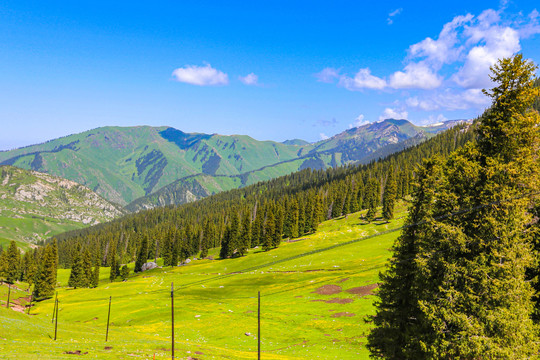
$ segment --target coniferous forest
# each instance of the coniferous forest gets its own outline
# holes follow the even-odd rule
[[[473,139],[472,129],[475,125],[463,124],[447,131],[421,144],[367,165],[314,170],[308,169],[269,181],[259,183],[241,189],[224,192],[196,202],[174,207],[158,208],[139,212],[108,223],[77,231],[70,232],[57,236],[60,267],[71,268],[76,261],[88,251],[90,259],[99,258],[102,266],[163,257],[165,266],[172,266],[191,256],[205,257],[209,248],[220,247],[220,258],[229,258],[244,255],[246,250],[257,246],[266,250],[278,247],[282,239],[295,238],[314,232],[321,221],[339,217],[364,209],[371,209],[365,221],[372,221],[377,215],[389,220],[392,216],[392,207],[396,199],[406,198],[410,194],[416,175],[415,168],[423,159],[438,154],[445,156]],[[382,203],[384,214],[376,210]]]

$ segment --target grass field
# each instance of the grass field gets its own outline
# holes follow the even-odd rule
[[[100,286],[96,289],[71,289],[66,287],[69,270],[59,270],[59,296],[58,340],[53,342],[54,328],[51,322],[54,300],[43,301],[32,308],[30,316],[0,308],[0,353],[4,359],[73,359],[69,351],[88,352],[83,358],[102,359],[171,359],[171,282],[175,287],[175,351],[177,359],[257,359],[257,292],[261,292],[261,323],[262,359],[368,359],[368,352],[364,345],[369,327],[363,319],[373,312],[374,296],[369,295],[390,254],[389,250],[400,231],[383,233],[403,225],[403,205],[391,223],[377,222],[365,225],[358,213],[321,224],[317,233],[295,241],[283,243],[279,248],[268,252],[252,249],[246,257],[221,261],[197,260],[181,267],[157,269],[132,277],[126,282],[108,283],[108,268],[102,268]],[[112,299],[111,324],[108,343],[105,338],[108,304],[110,295]],[[343,244],[355,239],[359,241],[325,250],[332,246]],[[209,255],[216,255],[219,249],[213,249]]]

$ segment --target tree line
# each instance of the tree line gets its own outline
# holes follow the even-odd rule
[[[139,271],[143,263],[150,259],[163,258],[164,266],[173,266],[190,257],[197,256],[203,258],[208,256],[208,249],[220,247],[220,259],[242,256],[251,248],[257,247],[268,250],[278,247],[283,239],[300,237],[314,232],[322,221],[339,217],[367,208],[366,221],[374,221],[379,206],[384,207],[381,215],[386,219],[393,218],[393,205],[396,200],[409,196],[416,173],[414,168],[425,158],[437,154],[445,156],[473,139],[472,126],[464,123],[413,147],[366,165],[354,165],[318,170],[307,169],[285,176],[246,187],[217,194],[193,203],[152,209],[129,215],[111,222],[80,230],[68,232],[57,236],[59,267],[70,268],[86,257],[86,272],[98,264],[120,269],[120,265],[136,261],[135,271]],[[116,279],[120,274],[120,270],[114,270],[110,277]]]
[[[39,300],[47,298],[53,295],[57,280],[58,256],[58,249],[57,242],[53,240],[50,244],[25,252],[23,256],[20,250],[16,245],[15,241],[11,241],[7,249],[0,248],[0,280],[12,284],[18,281],[22,281],[27,282],[31,287],[33,284],[33,295],[34,299]]]

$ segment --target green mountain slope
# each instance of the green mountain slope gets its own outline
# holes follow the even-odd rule
[[[44,239],[69,230],[73,230],[111,220],[123,214],[124,210],[100,197],[89,189],[72,181],[33,171],[29,171],[9,166],[0,166],[0,244],[5,244],[9,240],[16,240],[22,248],[27,248],[29,243],[35,243]]]
[[[270,141],[259,141],[244,135],[191,134],[169,127],[104,127],[50,141],[46,143],[0,153],[0,164],[40,171],[75,181],[90,188],[110,201],[123,205],[130,204],[129,209],[134,210],[170,204],[179,204],[222,191],[244,186],[307,168],[320,169],[364,161],[369,156],[389,146],[402,145],[399,149],[416,144],[445,129],[445,126],[433,127],[418,127],[405,120],[388,120],[348,130],[329,139],[312,144],[297,139],[281,143]]]

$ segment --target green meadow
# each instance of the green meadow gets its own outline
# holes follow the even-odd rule
[[[31,315],[0,308],[0,353],[4,359],[72,359],[77,356],[67,353],[80,351],[84,358],[99,359],[171,359],[171,283],[174,283],[175,353],[177,359],[257,359],[257,294],[261,291],[261,335],[262,359],[367,359],[366,335],[370,325],[365,322],[366,316],[374,313],[372,292],[390,254],[390,249],[400,231],[390,231],[403,225],[405,212],[402,204],[395,219],[389,223],[381,221],[366,225],[359,212],[340,219],[323,222],[315,234],[281,244],[280,248],[265,252],[254,248],[243,258],[224,260],[195,260],[185,266],[160,268],[132,276],[125,282],[108,282],[109,268],[102,268],[99,288],[93,289],[71,289],[66,286],[70,270],[59,270],[58,283],[59,314],[57,340],[54,342],[54,326],[52,322],[54,299],[43,301],[31,308]],[[109,341],[105,342],[108,305],[110,296],[112,300]],[[217,258],[218,248],[209,253]],[[0,297],[5,300],[5,290]]]

